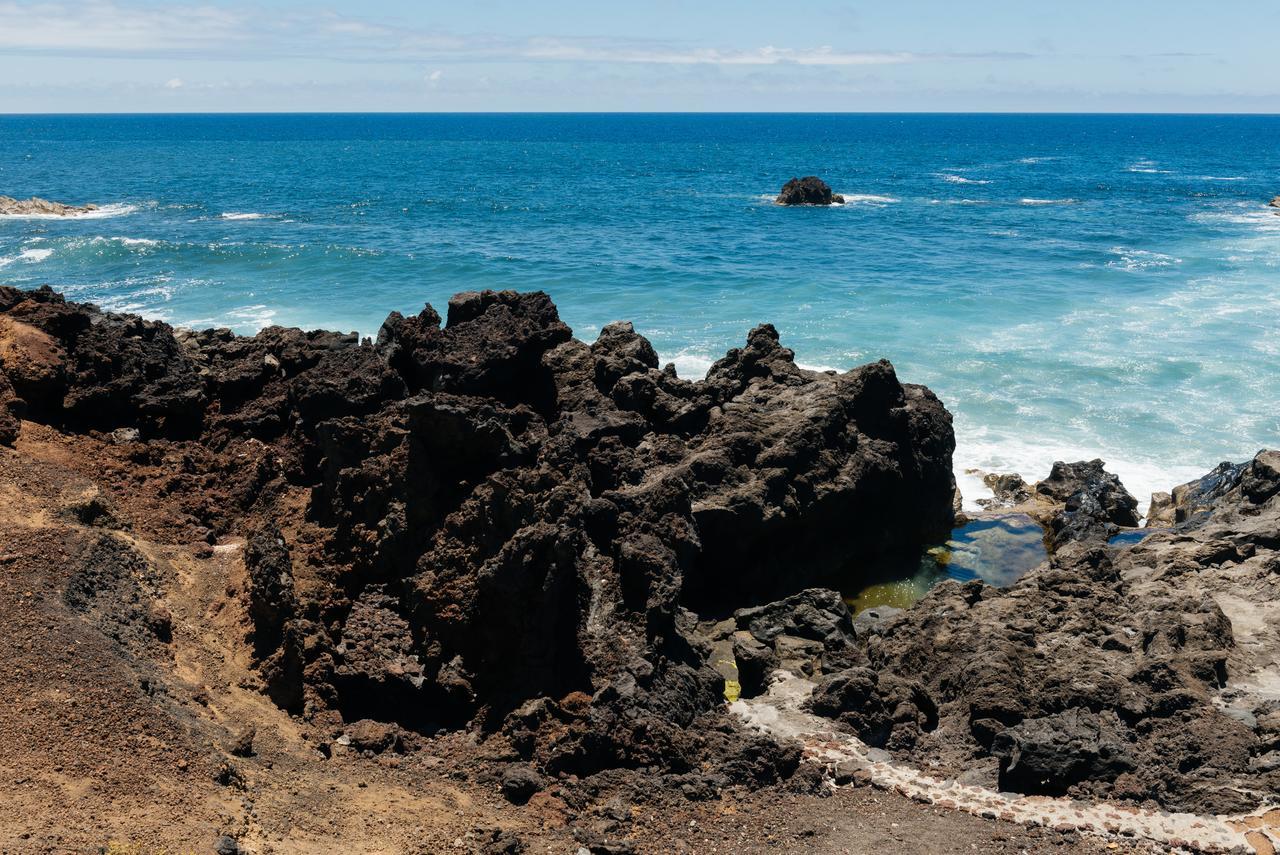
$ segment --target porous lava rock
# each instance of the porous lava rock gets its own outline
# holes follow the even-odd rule
[[[807,176],[800,178],[792,178],[784,185],[776,199],[777,204],[786,206],[843,204],[845,200],[843,196],[833,193],[830,187],[821,179],[815,176]]]
[[[1280,638],[1272,629],[1280,611],[1280,452],[1264,451],[1246,463],[1210,474],[1199,511],[1167,530],[1154,530],[1138,543],[1111,545],[1102,536],[1115,518],[1131,519],[1132,505],[1112,479],[1100,477],[1096,466],[1062,468],[1053,482],[1059,496],[1092,492],[1097,499],[1084,539],[1065,541],[1047,561],[1004,590],[978,582],[943,581],[912,608],[883,618],[859,635],[868,665],[818,683],[811,707],[872,738],[884,732],[889,704],[881,697],[886,680],[916,681],[938,709],[938,727],[913,733],[914,739],[885,743],[900,757],[995,786],[1030,793],[1151,800],[1169,809],[1221,813],[1251,809],[1257,795],[1280,787],[1280,766],[1270,760],[1280,742],[1280,716],[1266,686],[1273,685]]]
[[[125,444],[140,463],[175,467],[166,489],[184,498],[197,538],[244,538],[244,608],[263,685],[278,705],[328,726],[365,720],[425,731],[471,724],[486,733],[501,731],[538,774],[585,774],[616,767],[660,770],[694,797],[710,796],[733,780],[775,781],[796,770],[799,748],[743,735],[724,713],[723,679],[711,666],[693,609],[722,614],[791,594],[941,536],[952,524],[951,416],[927,388],[901,383],[887,361],[841,373],[801,370],[770,325],[755,328],[699,381],[679,379],[629,323],[609,324],[591,344],[574,339],[546,294],[490,291],[458,294],[443,318],[429,306],[416,316],[391,315],[376,338],[270,327],[248,338],[224,330],[188,331],[67,301],[53,291],[0,288],[0,317],[44,363],[29,373],[5,357],[3,375],[32,418],[71,433],[91,431]],[[282,497],[302,488],[310,495],[304,518],[286,532]]]

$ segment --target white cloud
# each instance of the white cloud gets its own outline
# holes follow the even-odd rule
[[[428,74],[426,78],[428,81],[435,82],[439,81],[443,75],[442,70],[436,70]]]
[[[179,89],[184,86],[184,81],[180,78],[170,78],[165,84],[165,88],[173,90]]]
[[[995,59],[1020,58],[1020,54],[946,54],[840,49],[832,46],[735,49],[698,46],[676,41],[648,41],[620,38],[510,38],[481,34],[463,36],[368,21],[327,12],[318,14],[239,12],[208,5],[138,5],[120,0],[0,0],[0,53],[149,57],[194,56],[218,59],[288,59],[310,57],[353,62],[417,62],[433,60],[464,61],[749,66],[801,65],[818,66],[870,66],[972,58]]]

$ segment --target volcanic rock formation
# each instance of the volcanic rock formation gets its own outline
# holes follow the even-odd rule
[[[843,204],[845,200],[843,196],[833,193],[830,187],[822,180],[815,176],[807,176],[802,178],[792,178],[783,187],[776,199],[777,204],[790,206],[801,205],[820,205]]]
[[[1268,451],[1237,467],[1225,467],[1174,492],[1188,498],[1173,529],[1153,531],[1137,544],[1109,547],[1105,535],[1117,515],[1132,520],[1132,501],[1115,480],[1093,464],[1055,465],[1056,482],[1068,496],[1086,495],[1048,527],[1057,548],[1051,559],[1005,590],[980,583],[945,581],[912,608],[879,621],[857,640],[867,663],[829,676],[814,689],[812,710],[845,722],[864,739],[937,770],[1018,792],[1153,801],[1168,809],[1221,813],[1248,810],[1280,786],[1280,707],[1274,698],[1280,647],[1280,452]]]
[[[584,773],[623,765],[697,776],[710,764],[721,778],[685,782],[696,792],[726,778],[766,783],[795,769],[797,750],[738,733],[723,713],[723,679],[712,669],[691,608],[724,613],[836,579],[853,562],[871,562],[943,535],[951,524],[951,417],[927,388],[901,384],[886,361],[838,374],[800,370],[772,327],[760,326],[696,383],[681,379],[627,323],[610,324],[592,345],[574,339],[545,294],[462,293],[450,301],[446,324],[430,306],[413,318],[392,314],[373,343],[350,335],[271,328],[245,338],[221,329],[192,333],[66,301],[52,291],[0,288],[2,409],[73,432],[92,431],[133,445],[138,460],[182,459],[167,489],[188,503],[193,537],[245,537],[246,610],[254,623],[253,651],[266,691],[279,705],[319,723],[377,721],[422,731],[473,724],[502,732],[541,773]],[[300,484],[310,490],[306,541],[291,542],[277,523],[280,497]],[[13,440],[15,421],[9,420],[0,439]]]

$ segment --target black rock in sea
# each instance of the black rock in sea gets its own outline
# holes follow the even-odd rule
[[[833,193],[830,187],[821,179],[815,176],[807,176],[802,178],[793,178],[784,185],[776,200],[777,204],[789,206],[806,205],[820,205],[843,204],[845,200],[843,196]]]

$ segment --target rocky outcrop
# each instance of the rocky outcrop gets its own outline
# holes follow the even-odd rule
[[[1280,208],[1280,195],[1277,195],[1268,203],[1270,207],[1276,208]]]
[[[1089,524],[1058,529],[1098,533],[1062,543],[1051,559],[1005,590],[979,583],[944,582],[911,609],[880,619],[859,640],[867,659],[867,668],[819,685],[812,702],[813,710],[845,722],[859,734],[884,734],[890,704],[880,687],[898,681],[919,681],[921,691],[938,707],[938,727],[907,730],[911,737],[885,743],[902,758],[1007,790],[1153,801],[1168,809],[1216,813],[1250,809],[1261,795],[1280,787],[1280,718],[1270,688],[1279,679],[1280,635],[1275,629],[1280,609],[1280,452],[1264,452],[1243,466],[1214,470],[1193,506],[1201,509],[1167,531],[1154,531],[1134,545],[1109,546],[1102,535],[1116,517],[1131,518],[1132,504],[1099,466],[1056,467],[1049,489],[1057,496],[1090,495]],[[908,705],[901,721],[919,720]]]
[[[843,196],[833,193],[830,187],[821,179],[815,176],[807,176],[802,178],[792,178],[783,187],[775,200],[777,204],[789,206],[802,205],[820,205],[843,204],[845,200]]]
[[[1118,477],[1105,471],[1104,461],[1096,460],[1071,464],[1056,461],[1048,478],[1038,483],[1035,489],[1037,496],[1048,500],[1055,510],[1047,519],[1047,544],[1052,550],[1072,541],[1104,540],[1118,533],[1121,527],[1136,527],[1141,520],[1137,512],[1137,501],[1121,484]]]
[[[65,216],[92,212],[98,209],[98,205],[88,204],[79,206],[56,202],[34,197],[25,200],[21,200],[6,196],[0,195],[0,216],[23,215]]]
[[[1153,494],[1146,522],[1147,527],[1167,527],[1186,522],[1194,517],[1207,514],[1214,503],[1237,486],[1248,463],[1234,464],[1224,461],[1203,477],[1176,487],[1169,493],[1160,492]]]
[[[757,327],[698,382],[679,379],[629,323],[610,324],[591,345],[574,339],[546,294],[464,293],[450,301],[445,322],[430,306],[416,317],[390,316],[374,342],[343,334],[271,328],[247,338],[222,330],[176,333],[167,326],[68,302],[49,290],[0,289],[0,352],[5,376],[29,418],[72,432],[94,431],[130,442],[139,460],[181,460],[167,488],[186,495],[205,528],[246,539],[244,596],[256,661],[267,693],[284,708],[329,725],[367,720],[426,730],[467,724],[502,733],[539,774],[631,767],[664,770],[692,793],[711,793],[731,780],[770,781],[794,771],[799,753],[768,740],[745,740],[723,713],[723,678],[711,667],[691,609],[727,614],[822,582],[944,534],[951,524],[951,417],[928,389],[900,383],[887,361],[839,374],[802,370],[770,326]],[[801,600],[784,633],[807,643],[820,633],[827,670],[852,667],[842,602]],[[276,524],[278,497],[302,487],[310,496],[302,542]],[[742,618],[747,635],[774,617]]]

